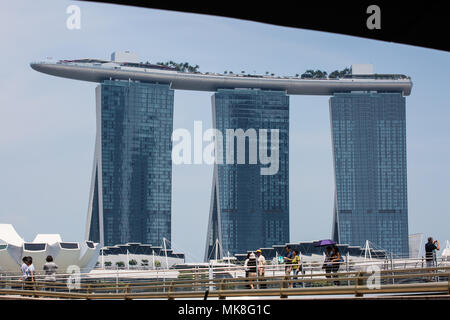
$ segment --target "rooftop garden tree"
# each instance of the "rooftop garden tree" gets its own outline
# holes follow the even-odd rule
[[[178,63],[173,61],[170,61],[166,62],[157,62],[158,65],[161,65],[171,67],[181,72],[193,72],[191,73],[199,72],[199,65],[191,65],[187,62],[182,63],[184,62]]]
[[[345,76],[350,74],[351,72],[350,68],[346,67],[348,68],[346,68],[342,70],[341,71],[337,70],[334,71],[329,74],[329,78],[343,78]]]
[[[306,70],[301,76],[302,79],[306,78],[317,79],[326,79],[327,77],[327,72],[325,71],[320,70],[316,70],[308,69],[310,70]]]

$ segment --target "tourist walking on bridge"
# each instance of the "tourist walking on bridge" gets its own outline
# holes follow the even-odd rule
[[[428,241],[425,245],[426,259],[426,264],[427,268],[431,268],[435,267],[435,257],[436,259],[435,253],[436,255],[435,250],[440,250],[439,242],[438,240],[434,240],[434,242],[432,237],[428,237]],[[432,281],[432,277],[431,277],[426,281]]]
[[[285,267],[285,274],[289,276],[292,270],[292,256],[293,254],[290,247],[288,246],[286,246],[285,249],[286,252],[284,257]]]
[[[22,280],[24,283],[23,289],[25,286],[25,282],[27,278],[27,274],[26,271],[28,267],[28,264],[27,266],[26,262],[29,257],[28,256],[24,256],[26,257],[23,257],[22,262],[23,260],[23,265],[22,263],[20,270],[21,268],[22,276]]]
[[[25,288],[27,290],[33,290],[33,284],[35,280],[34,278],[35,270],[34,266],[32,263],[32,258],[33,257],[29,256],[25,258],[25,263],[27,267],[25,270],[26,277],[25,282],[26,283]]]
[[[247,264],[248,270],[248,274],[250,289],[254,289],[252,278],[256,278],[257,272],[257,260],[255,254],[252,252],[251,252],[248,259]]]
[[[293,252],[292,259],[292,264],[293,276],[294,274],[293,280],[297,280],[299,278],[297,277],[299,270],[300,272],[301,264],[301,263],[298,250],[294,250]],[[291,282],[290,287],[296,288],[296,282],[292,283]]]
[[[332,250],[331,261],[331,266],[332,264],[331,270],[335,275],[332,277],[336,278],[338,277],[337,274],[338,271],[342,262],[343,262],[343,258],[337,246],[334,246]],[[334,281],[335,286],[336,285],[339,285],[339,281]]]
[[[332,265],[331,261],[332,255],[332,248],[331,246],[327,246],[326,249],[324,262],[322,266],[322,269],[324,269],[327,275],[326,274],[326,278],[331,278]]]
[[[54,288],[56,280],[56,270],[58,267],[53,261],[53,257],[49,254],[46,259],[46,263],[44,264],[43,269],[45,271],[45,275],[46,275],[44,279],[49,287],[46,288],[46,290],[51,291],[55,291],[55,288]]]
[[[284,258],[285,268],[285,275],[286,275],[285,279],[289,281],[290,277],[292,270],[292,260],[293,254],[291,249],[290,246],[287,245],[285,248],[285,254]],[[283,287],[286,287],[286,284],[284,284]]]
[[[434,267],[435,254],[435,250],[440,250],[439,242],[438,240],[434,240],[434,242],[432,237],[430,237],[429,236],[428,241],[425,245],[426,259],[427,267]]]
[[[262,254],[262,252],[259,248],[257,251],[256,249],[257,259],[257,272],[259,280],[259,282],[264,282],[264,279],[260,279],[263,278],[265,275],[265,266],[266,262],[265,258]],[[259,285],[259,288],[264,289],[266,288],[266,284],[264,283],[263,283]]]
[[[248,278],[249,276],[249,269],[248,264],[250,256],[250,252],[248,252],[247,255],[246,260],[245,258],[244,264],[245,278]],[[246,288],[250,288],[250,285],[246,285]]]

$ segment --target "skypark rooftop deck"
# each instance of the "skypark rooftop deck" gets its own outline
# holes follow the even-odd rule
[[[51,75],[78,80],[94,82],[100,82],[110,79],[129,80],[145,82],[169,83],[172,89],[203,91],[215,91],[221,88],[256,88],[268,90],[282,90],[291,95],[332,95],[337,92],[367,91],[390,92],[401,92],[406,96],[410,95],[412,87],[412,82],[410,78],[404,75],[389,74],[351,75],[334,79],[303,79],[296,77],[286,77],[263,75],[220,74],[218,73],[182,72],[166,66],[146,63],[113,62],[104,60],[90,59],[81,59],[77,60],[61,60],[57,62],[34,62],[30,64],[34,70]]]

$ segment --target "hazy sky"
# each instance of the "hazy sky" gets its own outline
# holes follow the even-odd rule
[[[280,27],[219,17],[143,9],[129,7],[58,0],[54,1],[10,1],[2,3],[0,14],[1,66],[0,93],[0,223],[11,223],[26,240],[31,241],[37,233],[60,233],[66,241],[78,241],[84,238],[95,138],[95,108],[94,89],[96,84],[48,76],[32,70],[28,64],[34,60],[90,58],[109,59],[112,51],[129,50],[139,53],[141,60],[154,62],[171,60],[200,65],[200,71],[222,72],[226,70],[262,73],[269,71],[279,75],[294,75],[311,68],[331,71],[344,68],[354,63],[372,63],[377,73],[401,73],[413,77],[413,91],[407,100],[408,192],[410,234],[419,232],[434,236],[442,242],[450,237],[450,125],[450,53],[346,36]],[[292,96],[290,102],[290,241],[310,240],[330,237],[333,202],[333,176],[328,97]],[[173,166],[172,240],[174,248],[186,252],[188,260],[199,260],[203,258],[208,216],[213,166],[203,164]],[[175,91],[174,128],[193,129],[194,120],[202,120],[204,129],[211,127],[210,92]],[[81,30],[69,30],[66,26],[66,9],[71,3],[81,7]]]

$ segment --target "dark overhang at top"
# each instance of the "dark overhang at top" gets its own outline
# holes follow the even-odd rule
[[[448,1],[429,1],[425,3],[418,3],[402,0],[385,2],[381,3],[367,0],[353,1],[336,1],[332,2],[312,1],[280,1],[266,5],[262,3],[251,2],[246,6],[241,3],[234,5],[228,1],[200,2],[191,1],[173,2],[155,0],[77,0],[81,1],[100,2],[136,6],[150,8],[220,16],[260,22],[283,26],[335,33],[372,39],[411,45],[446,51],[450,51],[450,41],[448,41],[448,14],[450,6]],[[368,29],[367,21],[371,14],[367,12],[370,5],[376,5],[380,8],[381,18],[380,29]]]

